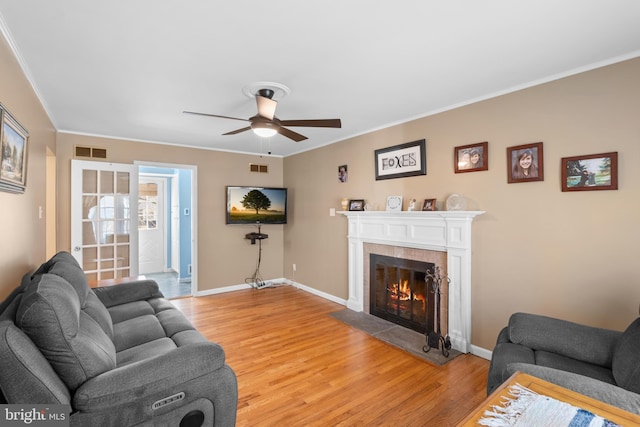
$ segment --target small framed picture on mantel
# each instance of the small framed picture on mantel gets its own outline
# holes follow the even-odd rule
[[[349,211],[364,211],[364,203],[365,205],[364,199],[351,199],[353,200],[349,200]]]
[[[387,199],[386,207],[386,211],[393,212],[397,212],[402,211],[403,196],[388,196]]]
[[[424,199],[423,205],[422,207],[422,211],[435,211],[436,209],[436,200],[438,200],[434,198],[432,199]]]

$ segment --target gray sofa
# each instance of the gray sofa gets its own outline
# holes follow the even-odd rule
[[[235,426],[238,394],[236,375],[225,362],[225,354],[220,346],[205,339],[175,307],[163,296],[155,282],[148,280],[124,283],[116,286],[91,289],[81,268],[70,253],[60,252],[41,266],[35,273],[26,275],[21,284],[0,306],[0,403],[70,405],[70,425],[130,426],[136,425],[199,426]]]
[[[493,352],[488,375],[487,390],[488,395],[516,371],[524,372],[586,395],[636,414],[640,414],[640,318],[637,319],[623,332],[592,327],[554,318],[524,313],[515,313],[510,317],[508,326],[500,332]]]

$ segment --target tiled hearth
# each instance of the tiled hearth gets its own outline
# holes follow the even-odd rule
[[[470,351],[471,326],[471,226],[473,218],[484,213],[483,211],[422,211],[416,212],[350,211],[340,213],[348,217],[349,225],[348,233],[349,245],[349,295],[347,307],[355,311],[367,311],[369,306],[368,261],[372,250],[383,255],[398,254],[409,259],[415,258],[419,260],[425,258],[429,262],[437,263],[450,280],[447,297],[442,300],[443,322],[443,330],[449,334],[454,349],[466,353]]]

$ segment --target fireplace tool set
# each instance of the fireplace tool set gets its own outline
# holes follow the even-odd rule
[[[449,357],[449,351],[452,347],[449,335],[443,336],[441,333],[441,318],[440,314],[441,298],[441,287],[443,280],[440,274],[440,269],[436,266],[433,271],[426,270],[425,280],[428,284],[430,280],[436,300],[435,308],[436,324],[437,331],[428,331],[426,334],[426,338],[427,344],[423,348],[423,352],[427,353],[433,348],[441,348],[442,353],[445,357]],[[450,280],[449,278],[445,278],[447,285],[449,284]]]

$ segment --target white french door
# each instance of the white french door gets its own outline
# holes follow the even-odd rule
[[[71,191],[71,243],[72,253],[82,267],[89,281],[119,278],[138,275],[138,218],[137,214],[138,202],[138,165],[121,164],[76,160],[72,160]]]

